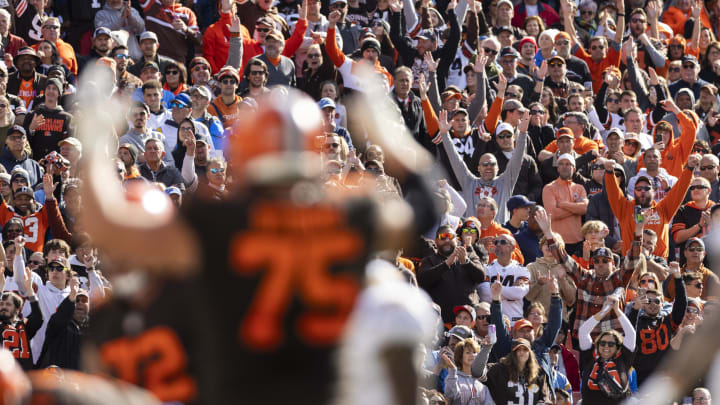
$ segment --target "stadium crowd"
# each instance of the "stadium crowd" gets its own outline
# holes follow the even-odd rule
[[[387,200],[405,198],[403,187],[385,161],[385,151],[361,132],[348,129],[357,116],[345,99],[368,88],[362,69],[370,70],[386,85],[389,105],[397,110],[412,138],[433,156],[433,196],[441,212],[439,221],[393,259],[408,281],[429,294],[446,329],[426,351],[420,390],[428,404],[614,404],[633,398],[667,355],[684,349],[683,340],[702,328],[704,316],[717,309],[720,280],[710,267],[712,228],[720,228],[720,0],[548,0],[278,0],[0,0],[0,216],[4,277],[0,278],[2,342],[25,370],[50,367],[81,370],[80,353],[92,322],[92,308],[114,295],[113,284],[84,225],[82,193],[83,143],[74,135],[84,112],[76,96],[79,87],[98,85],[84,80],[84,72],[99,68],[112,88],[110,96],[130,106],[114,125],[117,175],[126,183],[156,183],[178,207],[199,195],[220,200],[232,198],[230,142],[244,115],[276,88],[295,87],[314,99],[322,114],[325,136],[320,146],[327,190],[345,191],[364,186],[375,187]],[[676,403],[710,404],[710,392],[702,379]],[[183,400],[164,393],[163,401]]]

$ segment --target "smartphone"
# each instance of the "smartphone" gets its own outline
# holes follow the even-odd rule
[[[643,215],[642,214],[642,210],[640,206],[635,206],[634,209],[634,216],[633,216],[636,223],[639,223],[643,221],[644,219]]]
[[[654,142],[657,143],[661,142],[663,141],[662,136],[662,135],[663,134],[655,132],[657,133],[654,136]]]
[[[495,344],[497,342],[496,327],[494,324],[490,324],[489,326],[488,324],[488,334],[490,337],[490,342],[491,344]]]

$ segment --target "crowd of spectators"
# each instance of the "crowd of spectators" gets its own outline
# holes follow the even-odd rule
[[[221,200],[233,197],[230,142],[244,115],[257,110],[259,101],[278,88],[297,88],[316,101],[323,118],[322,167],[323,182],[330,192],[372,186],[388,199],[406,197],[380,146],[350,124],[361,119],[346,102],[354,93],[367,91],[367,69],[386,86],[387,106],[397,111],[413,139],[432,155],[434,197],[441,211],[440,220],[397,258],[396,265],[433,299],[446,331],[426,353],[422,393],[429,404],[574,404],[614,404],[636,395],[667,354],[684,349],[683,340],[703,327],[704,316],[716,308],[720,284],[709,260],[716,249],[708,235],[720,224],[720,2],[697,0],[481,0],[131,0],[0,0],[0,215],[4,272],[0,310],[3,343],[25,369],[53,366],[81,370],[79,358],[93,305],[113,295],[113,283],[105,274],[82,215],[83,143],[74,134],[84,113],[76,93],[80,87],[101,84],[84,80],[84,73],[99,70],[113,97],[129,107],[114,124],[117,174],[124,183],[146,182],[161,188],[177,206],[198,195]],[[710,393],[699,380],[686,396],[693,404],[710,403]]]

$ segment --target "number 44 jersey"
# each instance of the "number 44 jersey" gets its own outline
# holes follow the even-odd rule
[[[335,352],[360,289],[371,236],[375,233],[374,202],[361,198],[339,204],[297,205],[283,199],[261,198],[256,194],[243,201],[190,202],[183,209],[184,218],[195,232],[202,249],[202,268],[187,280],[163,285],[153,301],[139,309],[114,303],[101,310],[115,315],[97,314],[93,320],[100,320],[96,344],[105,369],[116,376],[147,388],[164,401],[207,404],[262,403],[327,404],[332,396],[336,380]],[[123,325],[138,323],[138,318],[144,321],[136,333],[130,335]],[[133,310],[137,316],[127,318]]]

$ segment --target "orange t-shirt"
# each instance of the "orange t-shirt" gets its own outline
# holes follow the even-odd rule
[[[28,80],[21,79],[17,96],[24,101],[26,109],[29,111],[32,109],[32,105],[34,100],[37,95],[36,90],[34,86],[34,79]]]
[[[492,237],[503,234],[512,236],[511,232],[505,228],[504,228],[497,222],[493,221],[491,225],[486,229],[482,229],[479,238]],[[524,258],[520,249],[518,246],[515,246],[512,256],[512,259],[516,260],[519,264],[524,264]],[[496,255],[490,251],[488,263],[492,263],[496,259]]]
[[[25,247],[35,252],[42,252],[44,245],[46,233],[49,226],[48,216],[44,206],[38,211],[24,217],[10,210],[6,202],[3,201],[0,205],[0,221],[3,227],[11,218],[16,217],[22,220],[24,228],[24,237],[26,241]]]
[[[239,105],[242,100],[241,96],[235,96],[235,101],[228,106],[222,100],[222,96],[219,96],[211,102],[207,110],[212,115],[218,117],[221,121],[224,128],[229,128],[233,126],[239,117]]]

